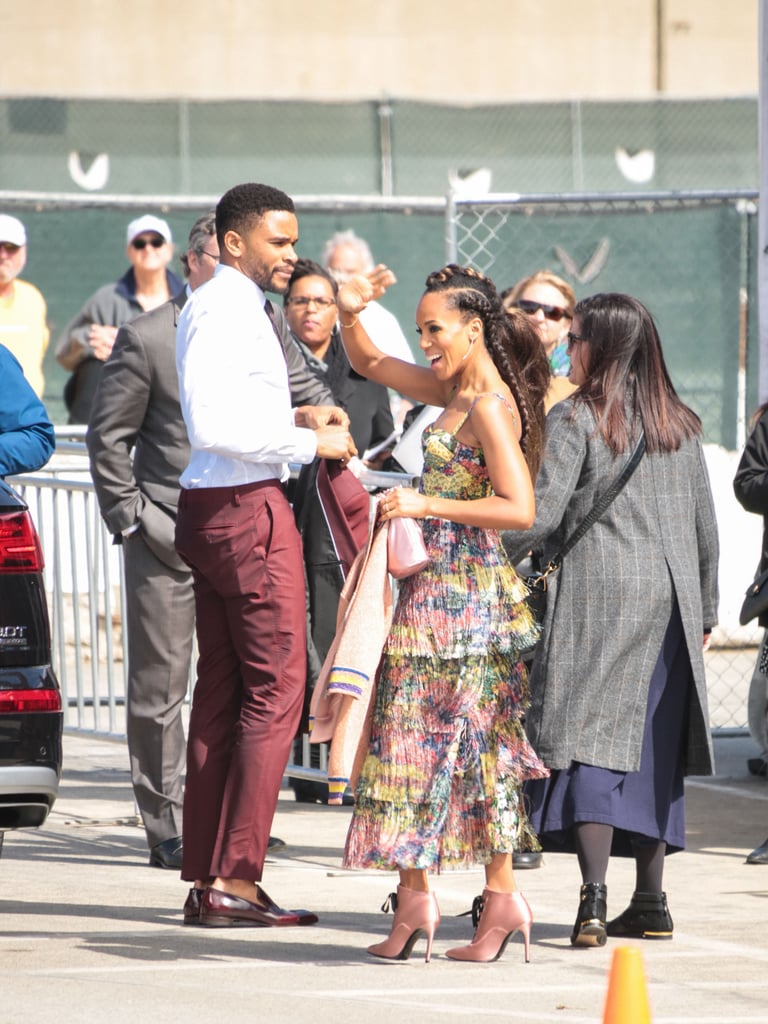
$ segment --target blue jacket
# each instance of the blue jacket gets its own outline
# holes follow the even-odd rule
[[[19,363],[8,349],[0,344],[0,477],[37,470],[48,461],[55,449],[55,433],[44,406],[26,379]]]

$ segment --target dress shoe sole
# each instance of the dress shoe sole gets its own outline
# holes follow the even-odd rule
[[[202,916],[196,921],[184,922],[187,923],[195,923],[205,927],[244,927],[265,928],[274,926],[267,923],[249,919],[207,914]]]
[[[149,866],[164,869],[180,871],[182,867],[182,863],[180,859],[177,863],[170,863],[158,857],[151,856],[149,860]]]

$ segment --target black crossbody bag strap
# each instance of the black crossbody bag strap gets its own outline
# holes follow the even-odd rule
[[[557,570],[562,562],[563,558],[574,546],[595,522],[599,519],[626,484],[637,467],[645,451],[646,445],[644,432],[640,437],[631,455],[620,474],[606,491],[595,503],[593,507],[581,523],[571,534],[564,543],[559,551],[549,562],[545,571],[546,575]]]

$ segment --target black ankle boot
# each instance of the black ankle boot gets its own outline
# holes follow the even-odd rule
[[[666,894],[654,894],[634,892],[629,907],[618,917],[608,923],[606,933],[612,937],[658,939],[673,939],[673,922],[668,908]]]
[[[606,942],[607,890],[605,884],[595,883],[586,883],[581,886],[580,893],[580,902],[577,916],[571,937],[571,945],[576,946],[603,946]]]

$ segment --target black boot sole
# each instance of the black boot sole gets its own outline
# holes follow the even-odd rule
[[[607,936],[605,923],[595,919],[580,924],[578,932],[571,936],[571,944],[575,947],[600,947],[605,945],[607,940]]]

